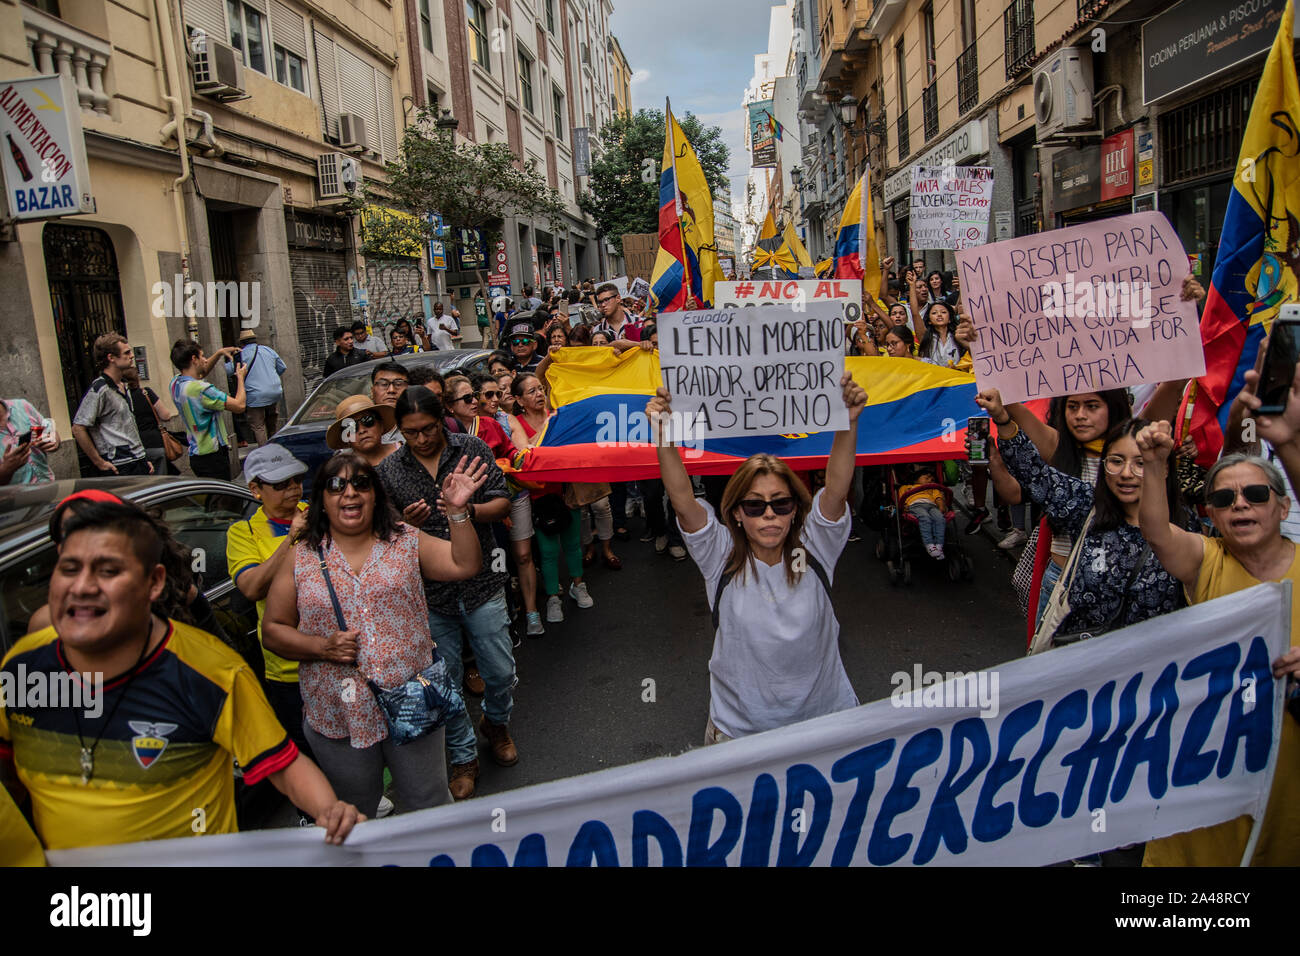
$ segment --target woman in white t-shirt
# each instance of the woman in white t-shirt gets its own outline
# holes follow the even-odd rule
[[[825,486],[814,498],[787,464],[771,454],[753,455],[741,464],[724,489],[720,517],[694,497],[692,485],[676,447],[664,444],[657,449],[662,479],[674,509],[686,549],[704,575],[707,598],[714,610],[715,640],[709,666],[711,699],[705,743],[713,743],[784,726],[858,705],[838,651],[839,628],[829,594],[832,571],[848,539],[851,521],[846,503],[853,477],[858,417],[868,397],[847,372],[840,380],[850,428],[835,434],[826,468]],[[652,423],[671,411],[669,393],[662,387],[647,405],[646,413]]]

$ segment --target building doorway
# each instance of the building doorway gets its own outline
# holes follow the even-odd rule
[[[92,227],[50,223],[43,230],[43,251],[69,415],[73,415],[98,372],[93,366],[92,347],[96,338],[111,331],[126,335],[126,329],[116,256],[110,237],[105,231]]]

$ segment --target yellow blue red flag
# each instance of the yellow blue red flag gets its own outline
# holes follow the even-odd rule
[[[694,151],[672,113],[670,104],[666,110],[666,135],[660,180],[659,249],[651,281],[651,289],[659,312],[684,309],[688,294],[693,295],[701,307],[712,307],[715,281],[725,279],[718,261],[714,232],[712,195],[702,168]]]
[[[1251,106],[1225,216],[1215,264],[1200,327],[1207,372],[1198,382],[1199,386],[1190,428],[1199,448],[1198,462],[1209,465],[1219,454],[1231,402],[1244,385],[1244,374],[1254,366],[1258,350],[1282,304],[1300,299],[1300,91],[1293,56],[1294,3],[1288,0]]]
[[[861,279],[868,294],[873,294],[880,284],[879,259],[874,232],[874,222],[868,171],[864,173],[849,196],[842,214],[833,254],[833,274],[834,278]]]

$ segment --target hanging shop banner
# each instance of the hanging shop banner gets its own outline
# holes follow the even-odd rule
[[[1133,195],[1134,189],[1134,131],[1130,129],[1103,139],[1101,146],[1101,172],[1100,199],[1104,201]]]
[[[749,104],[748,109],[751,149],[751,168],[775,168],[777,164],[777,150],[774,123],[774,101],[769,99]]]
[[[939,249],[956,250],[984,244],[987,240],[993,188],[993,170],[989,167],[945,165],[941,166],[916,166],[912,168],[909,229],[909,247],[915,250]]]
[[[1157,211],[1108,218],[957,252],[963,302],[978,334],[972,352],[974,374],[981,389],[998,388],[1005,403],[1199,377],[1205,374],[1205,358],[1195,303],[1180,299],[1181,284],[1187,272],[1187,255],[1170,221]]]
[[[292,828],[47,852],[50,864],[71,866],[595,866],[1046,866],[1264,811],[1278,755],[1285,692],[1269,665],[1289,647],[1291,582],[1262,585],[1082,642],[978,672],[897,672],[891,698],[716,746],[357,825],[343,846],[326,846],[320,829]]]
[[[79,101],[71,79],[63,76],[46,76],[0,82],[0,157],[10,217],[23,222],[96,212],[96,202],[91,190]]]
[[[573,131],[574,137],[574,168],[575,176],[587,176],[590,172],[590,132],[588,127],[575,127]]]

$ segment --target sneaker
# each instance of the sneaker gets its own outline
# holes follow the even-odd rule
[[[930,556],[936,560],[945,560],[945,551],[943,546],[937,545],[932,545],[929,549]]]
[[[381,796],[376,813],[376,818],[383,818],[392,814],[395,808],[393,802],[386,797]]]
[[[531,637],[538,637],[543,636],[545,632],[539,612],[534,611],[526,613],[527,625],[527,635]]]
[[[674,560],[679,561],[685,560],[687,553],[686,549],[680,545],[673,545],[668,550],[670,555]]]
[[[1010,532],[999,541],[997,548],[1005,550],[1012,550],[1025,544],[1028,539],[1028,535],[1022,530],[1013,528]]]
[[[861,530],[855,525],[851,526],[850,534],[848,538],[849,543],[857,542],[861,540]]]
[[[639,539],[641,542],[648,543],[655,540],[655,535],[653,531],[647,530]]]
[[[594,606],[594,601],[590,596],[585,582],[572,583],[569,591],[569,595],[581,609],[588,609]]]
[[[478,729],[487,738],[494,761],[501,766],[512,766],[518,762],[518,751],[508,732],[508,726],[495,724],[489,721],[485,715],[480,718]]]
[[[549,623],[555,623],[562,622],[564,618],[561,599],[558,595],[551,595],[548,599],[546,611],[546,621]]]
[[[467,763],[452,765],[448,787],[454,799],[459,801],[473,796],[476,788],[476,781],[480,771],[479,762],[476,758]]]
[[[982,525],[989,518],[989,513],[987,509],[983,508],[977,508],[972,513],[968,524],[965,530],[965,534],[970,535],[977,533]]]
[[[666,535],[662,535],[654,538],[654,549],[657,554],[663,554],[668,546],[668,540]]]

